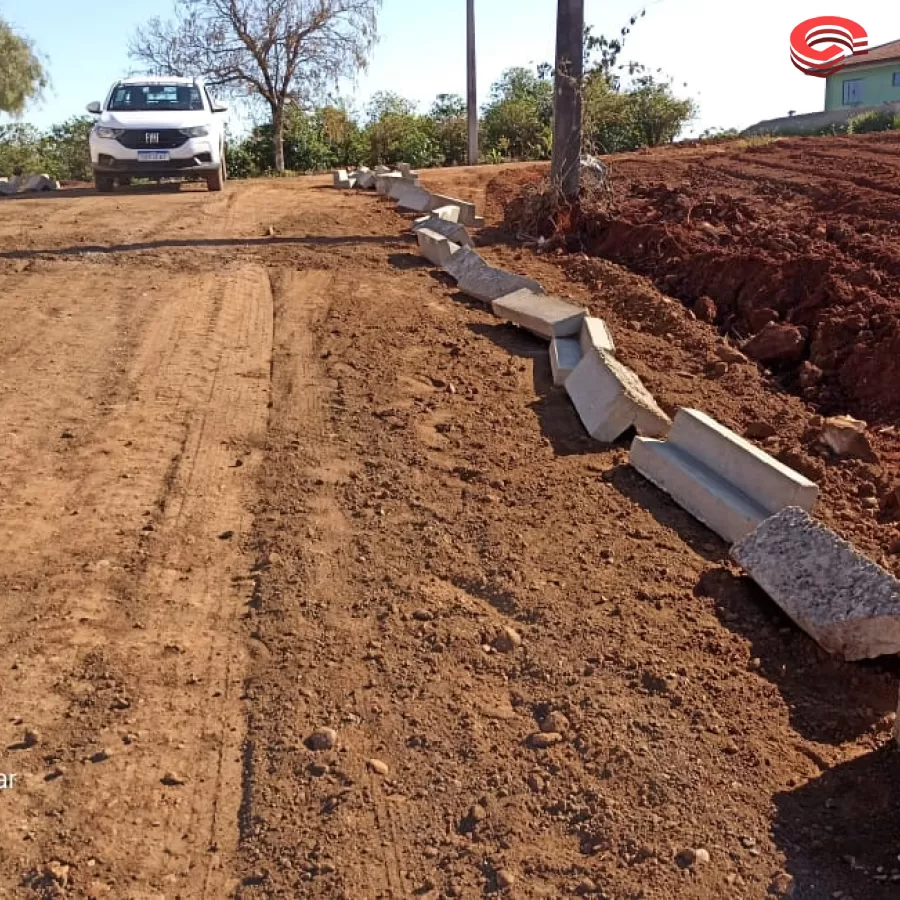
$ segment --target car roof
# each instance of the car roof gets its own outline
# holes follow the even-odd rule
[[[202,79],[198,77],[155,76],[135,76],[118,80],[116,84],[121,85],[159,84],[196,85],[202,84]]]

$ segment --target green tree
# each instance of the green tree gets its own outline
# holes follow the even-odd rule
[[[457,165],[465,163],[468,158],[467,110],[465,100],[457,94],[439,94],[435,100],[429,113],[429,117],[432,121],[435,146],[441,165]]]
[[[16,33],[7,22],[0,18],[0,112],[18,115],[22,113],[28,101],[39,96],[47,85],[48,81],[44,68],[30,41]]]
[[[240,169],[250,169],[249,175],[257,175],[272,171],[295,171],[310,172],[324,170],[331,164],[331,154],[314,118],[295,108],[286,111],[282,138],[285,169],[279,170],[273,167],[275,139],[272,123],[257,125],[234,153]]]
[[[259,161],[251,151],[249,144],[249,138],[236,139],[226,130],[226,157],[229,177],[237,179],[251,178],[260,175],[262,171],[258,165]],[[271,154],[266,159],[272,159]]]
[[[73,117],[61,124],[53,126],[48,133],[43,136],[40,143],[40,151],[43,162],[42,170],[61,180],[88,181],[92,180],[92,171],[89,148],[89,134],[94,122],[86,117]]]
[[[483,112],[482,130],[485,153],[498,152],[508,159],[546,159],[549,155],[552,143],[553,85],[547,74],[547,67],[541,67],[537,72],[519,67],[506,70],[498,81],[492,85],[490,99]]]
[[[693,100],[674,97],[670,84],[658,82],[650,75],[644,75],[639,78],[626,94],[629,116],[637,145],[653,147],[670,142],[677,136],[688,122],[696,116],[697,108]]]
[[[634,149],[634,135],[627,97],[614,88],[613,84],[603,71],[594,71],[585,78],[583,92],[583,142],[585,151],[592,154],[610,154]]]
[[[17,122],[0,126],[0,172],[7,174],[18,173],[22,174],[33,173],[44,168],[41,153],[42,137],[39,131],[29,124]]]
[[[696,105],[692,100],[675,97],[670,81],[658,81],[646,66],[636,62],[619,63],[626,41],[634,25],[647,14],[645,9],[631,17],[615,38],[595,36],[588,27],[584,35],[585,75],[583,92],[584,146],[588,152],[617,153],[672,141],[697,113]]]
[[[392,165],[398,162],[407,162],[416,166],[434,165],[436,154],[432,119],[418,114],[414,103],[393,92],[381,92],[374,95],[367,109],[366,137],[369,151],[368,160],[371,165],[383,164]]]
[[[328,105],[318,109],[315,114],[317,126],[324,142],[328,148],[330,156],[329,166],[358,165],[366,158],[367,150],[362,131],[345,105]]]

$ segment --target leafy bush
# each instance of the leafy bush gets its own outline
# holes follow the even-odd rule
[[[465,164],[468,160],[468,124],[466,103],[460,95],[440,94],[436,99],[429,114],[432,124],[434,147],[438,163],[445,166]]]
[[[14,122],[0,127],[0,175],[9,176],[17,172],[24,173],[35,173],[44,166],[41,151],[42,135],[36,128],[25,123]]]
[[[535,73],[525,68],[513,68],[505,71],[492,87],[490,101],[484,110],[481,130],[483,152],[488,153],[495,148],[505,159],[528,160],[549,158],[552,144],[553,84],[544,68]]]
[[[896,129],[900,124],[896,115],[891,111],[874,110],[848,119],[846,129],[846,134],[861,134],[887,131]]]
[[[90,181],[93,176],[90,158],[89,143],[89,134],[93,126],[93,121],[86,117],[74,117],[61,124],[53,126],[48,133],[43,136],[40,143],[43,166],[41,170],[61,180]]]
[[[415,166],[429,166],[441,161],[435,138],[433,121],[430,117],[417,114],[415,103],[391,92],[380,92],[373,97],[367,109],[367,125],[365,129],[365,138],[368,145],[367,163],[372,167],[379,164],[393,165],[399,162],[407,162]]]

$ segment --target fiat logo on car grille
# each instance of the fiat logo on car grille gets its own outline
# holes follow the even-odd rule
[[[145,144],[159,144],[160,138],[159,133],[145,133]]]

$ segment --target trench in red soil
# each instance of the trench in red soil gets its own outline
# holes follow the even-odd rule
[[[535,216],[535,192],[545,172],[539,167],[501,176],[488,187],[488,196],[503,209],[503,224],[510,232],[557,238],[568,250],[608,259],[650,279],[659,290],[682,301],[740,343],[768,327],[766,336],[795,338],[793,346],[756,357],[782,378],[782,384],[825,414],[850,413],[871,423],[889,424],[900,419],[900,288],[900,203],[895,185],[900,182],[900,145],[894,137],[874,135],[872,140],[847,147],[833,139],[790,141],[691,158],[660,154],[612,161],[614,204],[609,213],[598,204],[585,204],[565,221]],[[869,169],[859,158],[862,154],[874,160]]]

